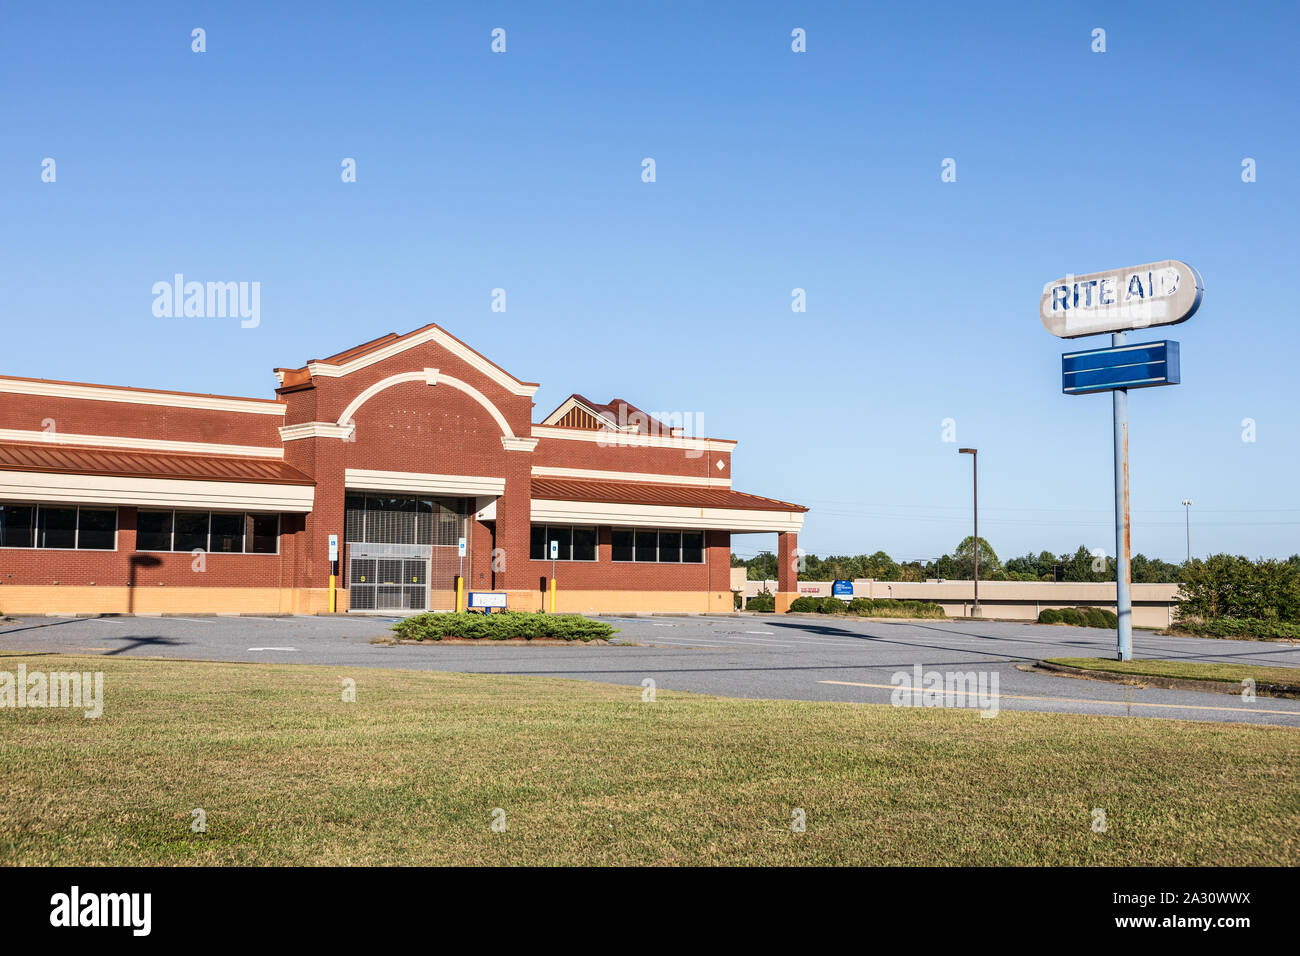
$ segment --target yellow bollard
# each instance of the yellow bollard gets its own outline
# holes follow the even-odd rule
[[[550,597],[550,613],[554,614],[556,611],[556,582],[554,577],[552,577],[549,583]]]
[[[463,577],[458,576],[456,584],[456,601],[455,608],[457,613],[464,611],[464,586]]]
[[[336,613],[336,577],[332,573],[329,577],[328,604],[328,609],[331,614]]]

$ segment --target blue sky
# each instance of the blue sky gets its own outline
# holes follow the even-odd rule
[[[10,5],[0,32],[0,252],[4,255],[0,373],[231,394],[271,395],[273,366],[300,364],[384,333],[438,322],[523,379],[539,381],[537,418],[573,391],[702,416],[707,435],[736,439],[735,487],[812,506],[801,544],[817,554],[885,550],[900,558],[930,557],[952,548],[970,527],[970,461],[941,439],[941,420],[955,418],[958,444],[980,447],[981,530],[1000,554],[1114,546],[1110,396],[1062,396],[1059,353],[1106,339],[1055,340],[1035,312],[1043,283],[1059,276],[1177,257],[1199,268],[1208,289],[1200,312],[1186,324],[1129,337],[1181,341],[1183,385],[1131,393],[1134,550],[1178,560],[1185,552],[1182,498],[1193,498],[1192,550],[1283,556],[1300,550],[1299,439],[1293,365],[1297,348],[1297,7],[1293,4],[827,4],[183,3]],[[154,318],[152,286],[178,272],[193,280],[261,282],[261,324],[252,330],[231,319]],[[769,535],[735,538],[738,554],[773,546]],[[357,183],[340,182],[342,158],[356,158]],[[506,289],[507,313],[490,312],[492,288]],[[206,29],[207,53],[191,52],[192,28]],[[790,51],[793,28],[807,30],[807,53]],[[490,52],[494,27],[506,29],[507,53]],[[941,161],[956,159],[957,182],[940,182]],[[794,287],[806,289],[807,313],[790,311]],[[41,182],[43,158],[56,159],[57,182]],[[642,158],[655,159],[657,182],[641,182]],[[1257,182],[1242,183],[1243,158],[1257,161]],[[1106,29],[1106,53],[1091,52],[1096,27]],[[1255,442],[1242,441],[1244,418],[1255,420]]]

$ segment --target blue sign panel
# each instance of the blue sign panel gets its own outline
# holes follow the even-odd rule
[[[1176,340],[1161,341],[1062,354],[1063,390],[1064,394],[1082,394],[1119,389],[1138,388],[1180,384],[1179,344]]]
[[[468,595],[467,609],[482,609],[490,613],[493,609],[501,611],[505,610],[507,606],[507,594],[499,592],[479,592],[471,591]]]
[[[844,580],[837,580],[832,583],[832,596],[837,597],[853,597],[853,585],[852,581]]]

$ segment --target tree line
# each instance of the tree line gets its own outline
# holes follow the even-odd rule
[[[881,581],[920,582],[932,579],[964,580],[973,578],[975,548],[973,536],[966,536],[954,550],[933,560],[898,562],[882,550],[872,554],[819,556],[810,554],[803,556],[799,580],[820,581],[870,578]],[[1003,561],[983,537],[979,538],[979,569],[981,581],[1038,581],[1103,582],[1116,580],[1115,558],[1095,554],[1082,544],[1072,553],[1032,552]],[[1135,583],[1180,583],[1184,580],[1185,566],[1138,554],[1131,557],[1131,580]],[[745,561],[732,554],[731,567],[746,567],[748,580],[775,580],[777,576],[777,556],[771,552],[765,552]],[[1300,561],[1300,556],[1289,560]]]

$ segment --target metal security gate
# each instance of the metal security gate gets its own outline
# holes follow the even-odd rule
[[[345,539],[347,550],[347,584],[352,611],[393,611],[454,610],[456,575],[469,575],[471,555],[468,550],[462,563],[457,545],[460,537],[467,537],[472,499],[399,496],[362,492],[348,492],[345,509]]]
[[[353,610],[424,610],[430,607],[429,590],[430,545],[368,543],[351,543],[349,547],[349,586],[350,606]]]

